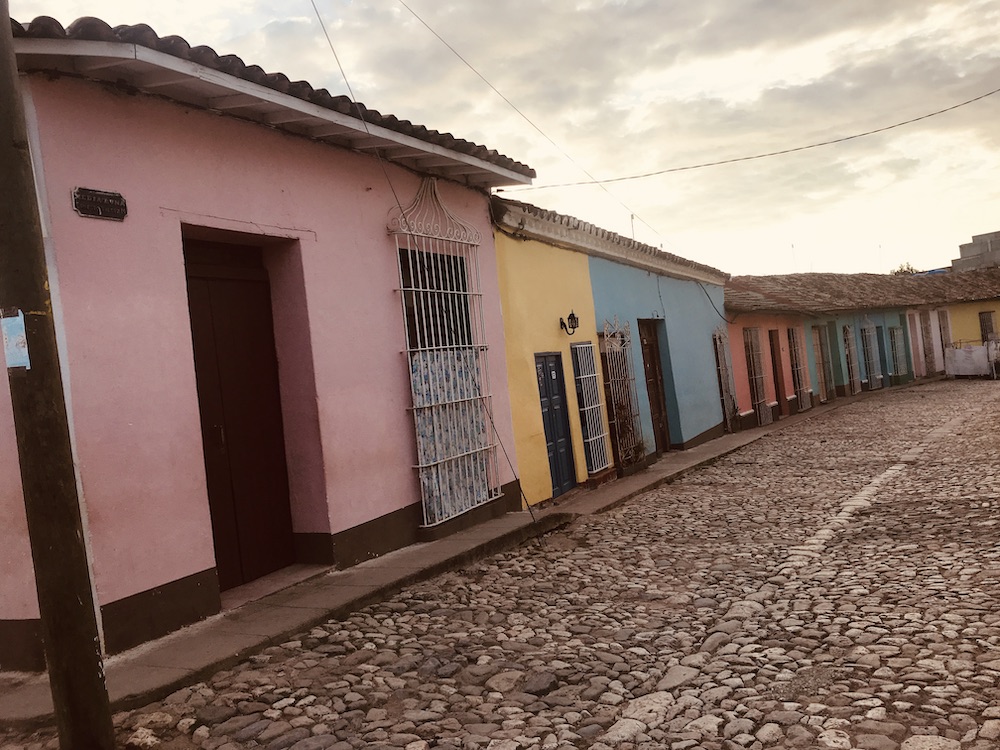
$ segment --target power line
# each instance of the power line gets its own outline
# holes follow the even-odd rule
[[[357,116],[360,120],[367,135],[372,135],[362,109],[353,91],[345,70],[333,43],[323,18],[314,0],[309,0],[329,48],[338,66]],[[377,149],[374,149],[374,153],[388,187],[398,208],[402,214],[403,209],[399,197],[391,180],[382,158]]]
[[[367,134],[371,134],[362,109],[355,96],[345,70],[337,53],[323,18],[314,0],[309,0],[319,24],[325,37],[329,48],[335,59],[355,110]],[[498,444],[503,452],[513,476],[519,480],[518,474],[514,466],[504,443],[497,429],[492,413],[480,388],[479,397],[488,416]],[[379,164],[385,180],[399,211],[402,215],[404,210],[384,162],[381,156],[376,148],[374,154]],[[533,524],[538,522],[533,509],[519,481],[518,482],[521,497],[531,516]],[[536,540],[537,545],[541,546],[541,541]]]
[[[420,16],[403,0],[398,0],[399,4],[403,6],[408,12],[445,46],[468,68],[481,80],[515,112],[554,147],[560,154],[591,179],[578,184],[595,184],[599,186],[631,214],[638,219],[659,237],[659,232],[619,198],[606,189],[602,183],[607,181],[598,180],[586,169],[575,160],[507,97],[499,90],[474,66]]]
[[[600,185],[634,180],[667,174],[766,158],[788,154],[845,142],[884,132],[949,112],[999,93],[1000,87],[984,94],[948,107],[900,122],[860,133],[802,146],[757,154],[658,170],[634,175],[597,180],[535,186],[518,186],[518,190],[531,190],[572,187],[596,184]]]

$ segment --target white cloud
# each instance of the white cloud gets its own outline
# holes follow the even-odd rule
[[[1000,87],[1000,5],[993,1],[921,0],[839,0],[835,3],[777,3],[772,0],[706,0],[696,3],[649,0],[579,0],[575,4],[509,0],[498,3],[406,0],[413,9],[581,166],[571,164],[395,0],[316,0],[357,97],[372,108],[485,144],[538,169],[540,184],[586,179],[580,167],[603,178],[801,145],[891,124]],[[527,192],[513,195],[593,222],[637,238],[735,273],[805,270],[887,270],[905,260],[918,266],[945,265],[972,234],[1000,229],[994,176],[1000,166],[1000,95],[960,110],[880,135],[814,151],[613,185]],[[97,15],[112,24],[147,22],[161,35],[174,34],[343,94],[346,86],[307,1],[278,3],[265,0],[151,3],[110,0],[11,0],[11,15],[23,21],[44,13],[67,24],[79,15]]]

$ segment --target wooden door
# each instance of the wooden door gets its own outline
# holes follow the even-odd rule
[[[670,445],[669,432],[659,344],[657,334],[657,320],[647,319],[639,319],[638,328],[641,344],[645,378],[651,413],[656,451],[662,453],[668,450]]]
[[[773,381],[775,384],[775,395],[779,408],[779,414],[782,416],[788,416],[790,412],[788,403],[783,370],[781,359],[781,339],[779,329],[769,329],[768,334],[770,347]]]
[[[294,562],[291,517],[269,284],[259,248],[209,243],[185,242],[185,256],[194,356],[210,509],[220,587],[223,591],[260,577]]]
[[[552,497],[558,496],[573,488],[576,484],[575,469],[566,400],[566,395],[560,354],[537,354],[535,359],[541,409],[552,484]]]

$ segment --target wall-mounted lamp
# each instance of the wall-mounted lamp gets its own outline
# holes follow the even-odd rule
[[[579,326],[579,319],[571,309],[571,312],[566,319],[560,318],[560,328],[569,335],[572,336]]]

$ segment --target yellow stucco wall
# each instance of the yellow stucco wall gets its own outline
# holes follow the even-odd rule
[[[947,306],[951,330],[951,337],[953,342],[959,341],[975,343],[979,342],[981,334],[979,320],[979,312],[994,311],[994,324],[1000,327],[1000,299],[989,300],[956,304]]]
[[[596,322],[587,256],[532,240],[515,240],[499,232],[495,232],[505,336],[508,375],[516,449],[522,489],[529,503],[534,504],[552,498],[552,487],[535,364],[535,353],[560,353],[561,359],[577,483],[588,478],[570,348],[571,344],[592,341],[603,400],[603,379],[600,366]],[[581,323],[573,337],[560,330],[559,319],[567,317],[572,309]],[[601,414],[607,432],[606,414]]]

